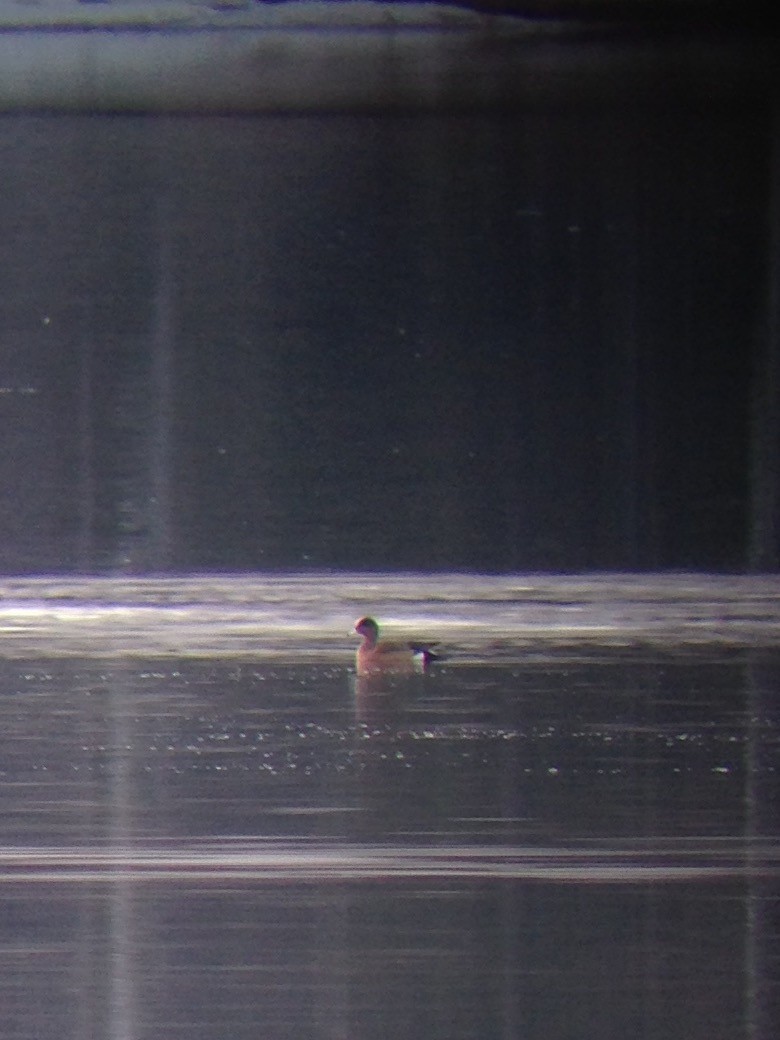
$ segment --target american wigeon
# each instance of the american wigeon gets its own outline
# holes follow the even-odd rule
[[[368,616],[358,619],[355,623],[354,629],[363,639],[356,653],[356,670],[358,676],[383,675],[410,675],[424,671],[435,656],[430,645],[407,643],[379,638],[379,626],[374,618]]]

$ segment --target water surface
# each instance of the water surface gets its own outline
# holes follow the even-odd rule
[[[777,945],[777,650],[774,582],[760,579],[565,579],[284,575],[277,577],[7,581],[1,610],[6,655],[0,666],[0,767],[2,771],[0,987],[8,1037],[532,1037],[768,1038],[777,1008],[772,982]],[[402,685],[360,686],[352,673],[351,620],[372,608],[396,631],[431,632],[442,639],[443,659],[431,674]]]

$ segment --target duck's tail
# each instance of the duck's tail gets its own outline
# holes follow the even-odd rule
[[[442,660],[442,655],[434,650],[440,644],[436,643],[423,644],[411,643],[409,645],[414,655],[416,662],[422,671],[426,670],[432,662]]]

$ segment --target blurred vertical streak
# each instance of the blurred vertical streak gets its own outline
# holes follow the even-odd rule
[[[138,974],[137,953],[143,915],[139,910],[138,884],[120,864],[109,890],[108,982],[109,998],[109,1020],[107,1040],[134,1040],[139,1035],[137,997]],[[112,758],[109,791],[109,848],[120,856],[128,853],[135,842],[134,817],[138,811],[140,802],[132,774],[133,760],[129,749],[132,745],[130,703],[132,691],[123,667],[119,666],[112,673],[108,692],[111,727]]]
[[[501,925],[501,942],[502,964],[496,968],[500,975],[500,1019],[501,1040],[510,1040],[528,1034],[530,1029],[528,1009],[530,1003],[529,984],[531,955],[527,938],[529,917],[528,887],[520,882],[501,884],[498,895]],[[518,816],[518,795],[523,789],[520,760],[513,747],[515,742],[506,740],[499,743],[498,776],[498,810],[507,820]],[[502,713],[509,717],[512,709],[511,698],[514,693],[507,690],[507,703],[502,704]]]
[[[611,309],[616,327],[615,337],[624,344],[618,355],[620,388],[619,401],[620,415],[616,429],[618,478],[615,493],[617,504],[616,546],[621,566],[630,569],[642,566],[646,550],[643,526],[641,522],[644,500],[643,490],[642,441],[645,425],[642,371],[642,325],[640,313],[642,252],[644,244],[639,219],[642,205],[639,186],[642,182],[637,169],[638,157],[631,155],[623,161],[630,164],[627,172],[616,180],[615,190],[618,197],[618,218],[625,229],[625,246],[619,247],[620,273],[609,285],[612,292]]]
[[[149,454],[148,548],[147,562],[154,569],[167,569],[171,561],[171,442],[173,357],[175,337],[175,253],[173,243],[172,203],[168,195],[163,194],[157,199],[156,230],[158,252],[152,314],[151,412]]]
[[[77,558],[79,570],[89,573],[94,567],[95,483],[95,467],[92,419],[93,413],[94,369],[94,324],[90,307],[88,303],[85,310],[81,348],[78,395],[78,435],[79,439],[78,460],[79,469],[78,480],[78,511]]]
[[[776,101],[770,117],[769,132],[771,136],[769,149],[768,222],[766,308],[764,320],[760,324],[753,371],[750,494],[748,566],[752,572],[776,571],[780,565],[780,483],[778,469],[780,454],[780,114]]]
[[[753,651],[747,654],[745,668],[746,726],[744,814],[745,821],[744,846],[746,863],[744,980],[745,1036],[750,1040],[767,1040],[774,1035],[773,1024],[777,1023],[776,987],[771,980],[777,975],[772,966],[776,959],[776,938],[772,939],[774,910],[777,901],[776,882],[762,873],[755,859],[760,858],[763,841],[776,832],[776,820],[764,817],[773,800],[767,779],[773,776],[773,767],[767,757],[772,744],[766,745],[766,735],[771,711],[776,701],[777,679],[776,655],[762,651]]]

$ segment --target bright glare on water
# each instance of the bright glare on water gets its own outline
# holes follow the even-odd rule
[[[3,806],[0,858],[3,1037],[361,1038],[680,1038],[769,1040],[776,1013],[777,779],[778,582],[773,578],[591,576],[304,575],[4,580],[0,589],[0,736]],[[440,660],[428,675],[366,687],[354,679],[354,618],[372,612],[392,633],[439,641]]]

